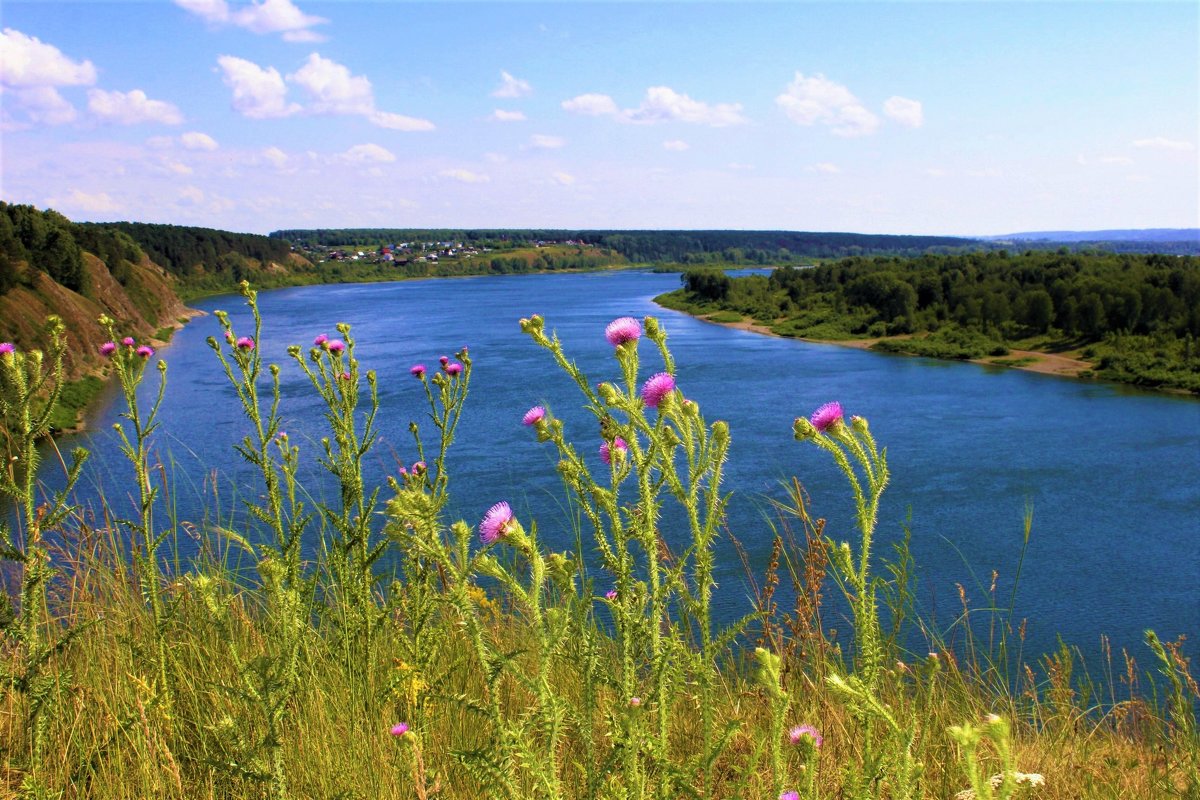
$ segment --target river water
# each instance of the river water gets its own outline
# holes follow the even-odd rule
[[[1163,638],[1200,634],[1200,401],[1021,372],[771,338],[709,324],[655,306],[651,298],[678,285],[678,275],[623,271],[581,274],[490,277],[286,289],[261,294],[263,357],[282,365],[286,431],[315,462],[324,421],[306,380],[284,351],[344,322],[352,324],[361,363],[380,374],[381,440],[371,455],[369,480],[378,481],[416,459],[407,424],[424,418],[424,394],[407,369],[468,345],[475,366],[470,396],[450,462],[453,512],[473,525],[493,502],[506,499],[524,520],[535,518],[547,546],[569,549],[576,539],[550,449],[520,423],[531,405],[544,403],[562,420],[581,451],[594,454],[600,440],[574,384],[518,328],[518,318],[540,312],[593,382],[616,379],[619,371],[602,331],[615,317],[657,315],[668,331],[680,388],[700,405],[707,420],[727,419],[733,435],[726,487],[732,491],[729,529],[745,546],[758,577],[769,555],[773,520],[769,499],[784,499],[783,484],[796,476],[810,493],[814,515],[828,518],[834,539],[852,539],[853,510],[846,482],[823,452],[792,439],[791,422],[829,400],[839,400],[849,414],[865,416],[888,454],[893,480],[883,503],[876,552],[886,557],[908,521],[917,568],[917,604],[925,619],[946,630],[960,611],[959,584],[972,608],[988,607],[994,569],[996,604],[1008,609],[1022,546],[1025,510],[1032,507],[1033,526],[1015,599],[1014,624],[1026,619],[1027,655],[1053,650],[1058,634],[1097,660],[1101,634],[1141,655],[1142,630],[1154,627]],[[155,451],[167,466],[172,503],[179,518],[201,529],[218,506],[229,516],[256,484],[231,448],[244,434],[241,408],[204,339],[220,333],[212,315],[195,319],[159,354],[168,361],[168,386]],[[131,513],[129,467],[121,462],[111,425],[121,410],[114,403],[96,413],[88,432],[64,443],[93,449],[81,497],[103,495],[122,513]],[[748,610],[750,590],[745,570],[726,539],[718,553],[718,614],[730,620]],[[239,334],[252,332],[240,297],[224,296],[200,301],[199,309],[230,311]],[[643,376],[659,369],[653,348],[642,342]],[[825,625],[847,630],[834,603]],[[193,544],[184,536],[178,544],[186,556]]]

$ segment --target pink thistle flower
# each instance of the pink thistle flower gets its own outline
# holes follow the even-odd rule
[[[409,473],[405,467],[401,466],[398,470],[398,473],[401,478],[407,478]]]
[[[416,461],[412,466],[412,473],[415,475],[421,475],[426,471],[427,467],[425,461]]]
[[[608,601],[613,601],[617,598],[618,594],[615,589],[611,589],[606,592],[605,597]]]
[[[522,420],[524,426],[531,426],[542,420],[545,416],[546,412],[543,406],[538,405],[531,408],[526,412]]]
[[[492,506],[485,515],[479,526],[479,534],[481,542],[485,545],[491,544],[504,536],[514,524],[513,514],[508,502],[499,502]]]
[[[630,698],[628,702],[629,706],[635,708],[640,707],[642,702],[641,697],[635,696]]]
[[[136,354],[143,359],[147,359],[152,356],[154,352],[152,348],[143,345],[136,349]]]
[[[835,401],[824,404],[816,410],[810,418],[810,422],[818,431],[823,433],[834,425],[840,422],[843,417],[843,411],[839,402]]]
[[[400,722],[391,727],[390,731],[390,735],[397,738],[405,736],[409,731],[409,725],[404,722]]]
[[[804,724],[792,727],[789,731],[789,740],[794,745],[799,745],[806,737],[810,740],[813,747],[819,749],[823,743],[823,738],[819,731],[811,725]]]
[[[326,347],[330,352],[337,353],[341,353],[345,348],[345,344],[340,340],[327,340]]]
[[[109,358],[113,355],[117,348],[116,342],[109,341],[102,344],[99,348],[99,352],[104,358]]]
[[[646,405],[652,408],[657,408],[664,398],[676,388],[675,380],[669,373],[661,372],[648,379],[642,387],[641,396]]]
[[[243,336],[237,339],[236,342],[236,347],[245,350],[251,350],[255,348],[255,341],[250,337]]]
[[[132,337],[126,337],[122,339],[122,344],[127,347],[134,347],[136,343],[135,339]]]
[[[15,352],[15,345],[10,342],[2,342],[0,345],[0,354],[5,356],[10,355]]]
[[[641,336],[641,327],[639,322],[631,317],[622,317],[611,322],[605,329],[605,337],[610,344],[615,347],[630,341],[636,341]]]
[[[351,379],[351,374],[348,372],[344,372],[339,376],[341,380],[348,381]]]
[[[229,330],[225,330],[224,335],[225,340],[230,343],[233,343],[234,339],[233,333]]]
[[[781,793],[779,800],[801,800],[798,792],[794,790],[789,790]]]
[[[616,437],[613,441],[611,448],[608,442],[603,442],[600,447],[599,450],[601,460],[607,465],[611,465],[613,450],[623,454],[627,453],[627,444],[621,437]]]
[[[449,358],[444,355],[439,357],[439,361],[443,368],[445,368],[449,362]]]
[[[463,369],[463,365],[457,362],[453,362],[445,366],[446,373],[451,376],[456,376],[462,373]]]
[[[323,333],[316,336],[313,341],[313,347],[320,347],[326,344],[329,340],[329,337]]]
[[[410,367],[410,374],[419,379],[425,375],[426,369],[425,365],[421,364],[417,364]]]

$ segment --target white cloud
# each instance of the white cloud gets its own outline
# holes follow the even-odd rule
[[[829,162],[821,162],[816,164],[806,167],[806,171],[823,173],[824,174],[839,174],[842,170],[836,165]]]
[[[524,113],[520,111],[511,111],[500,109],[495,109],[492,114],[487,118],[491,121],[502,122],[514,122],[525,121],[526,117]]]
[[[300,105],[286,101],[287,88],[280,73],[274,67],[262,68],[252,62],[237,57],[225,55],[218,58],[218,63],[224,74],[224,83],[233,90],[232,107],[244,116],[259,119],[286,117],[299,111]]]
[[[278,147],[272,146],[262,150],[262,156],[277,168],[282,169],[287,165],[289,158],[287,154]]]
[[[173,125],[182,123],[183,116],[177,107],[164,101],[152,100],[141,90],[136,89],[127,93],[97,89],[89,89],[88,94],[88,107],[94,114],[107,121],[129,125],[149,122]]]
[[[327,23],[328,19],[304,13],[289,0],[258,0],[233,10],[225,0],[175,0],[176,5],[215,25],[233,25],[261,35],[279,33],[286,42],[308,42],[321,41],[325,38],[311,28]]]
[[[829,127],[835,135],[849,137],[871,134],[878,128],[879,119],[864,107],[846,87],[828,79],[821,73],[807,78],[799,71],[784,92],[776,97],[776,104],[797,124],[808,126],[819,124]]]
[[[567,186],[572,185],[576,182],[576,178],[572,175],[568,173],[560,171],[555,171],[551,177],[556,183]]]
[[[18,89],[12,92],[17,101],[17,105],[23,110],[30,121],[39,124],[57,125],[73,121],[78,116],[73,105],[60,95],[54,86],[41,86]]]
[[[635,123],[653,123],[669,121],[676,121],[720,127],[741,124],[748,122],[741,112],[742,106],[738,104],[711,104],[695,100],[666,86],[656,86],[647,89],[645,97],[637,108],[621,110],[610,96],[601,94],[584,94],[563,102],[562,107],[569,112],[592,116],[611,116],[620,121]]]
[[[1193,149],[1193,145],[1190,141],[1174,140],[1168,139],[1164,137],[1155,137],[1151,138],[1141,139],[1132,142],[1132,146],[1140,148],[1162,149],[1180,151],[1188,151]]]
[[[355,164],[390,163],[396,161],[395,155],[381,146],[371,143],[354,146],[335,157],[338,161]]]
[[[517,98],[530,95],[532,92],[532,88],[528,81],[516,78],[506,71],[501,71],[501,77],[502,81],[500,86],[490,94],[491,96],[499,98]]]
[[[442,170],[438,173],[440,176],[466,183],[485,183],[490,181],[489,176],[464,169],[458,168]]]
[[[893,96],[884,103],[884,114],[904,127],[918,128],[923,125],[923,108],[921,102],[898,96]]]
[[[212,151],[218,149],[219,145],[212,137],[207,134],[200,132],[193,131],[185,133],[180,136],[180,142],[184,148],[189,150]]]
[[[1130,166],[1134,164],[1134,160],[1131,158],[1123,156],[1103,156],[1098,159],[1101,164],[1121,166]]]
[[[429,120],[411,117],[395,113],[374,111],[367,115],[368,120],[378,127],[406,132],[413,132],[434,130],[436,126]]]
[[[371,114],[374,110],[374,99],[370,81],[364,76],[354,76],[346,66],[322,57],[317,53],[312,53],[305,64],[299,70],[287,76],[287,80],[304,88],[314,102],[310,109],[316,113],[347,114]]]
[[[557,136],[541,134],[535,134],[531,136],[531,145],[536,148],[545,149],[558,149],[564,147],[566,143],[565,139]]]
[[[681,152],[689,149],[689,145],[687,142],[680,140],[668,140],[663,142],[663,148],[670,151]]]
[[[181,205],[201,205],[205,200],[205,193],[200,189],[193,185],[187,185],[179,190],[177,196]]]
[[[570,112],[590,116],[617,115],[621,112],[614,100],[609,95],[587,93],[562,102],[561,107]]]
[[[65,198],[47,198],[44,205],[66,212],[72,211],[90,213],[109,213],[121,210],[121,206],[117,203],[106,192],[101,192],[93,194],[84,192],[77,189],[72,189]]]
[[[162,164],[167,172],[178,175],[189,175],[193,173],[193,169],[189,166],[181,162],[168,159],[164,159]]]
[[[0,83],[11,88],[32,87],[92,85],[96,80],[96,69],[90,61],[76,62],[65,56],[58,48],[10,28],[5,28],[0,34]]]

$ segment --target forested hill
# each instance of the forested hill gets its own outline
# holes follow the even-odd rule
[[[978,240],[955,237],[780,231],[687,230],[451,229],[360,228],[356,229],[296,229],[275,231],[269,236],[305,247],[378,246],[391,243],[415,241],[456,241],[471,244],[488,243],[518,247],[544,242],[575,242],[613,250],[634,263],[665,262],[687,264],[716,263],[746,263],[769,264],[787,263],[796,259],[829,258],[859,255],[917,255],[933,252],[959,252],[989,246]]]

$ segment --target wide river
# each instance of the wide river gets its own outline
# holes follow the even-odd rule
[[[707,420],[727,419],[732,432],[729,529],[745,546],[759,579],[778,519],[768,500],[785,498],[782,486],[795,475],[811,494],[813,515],[827,517],[834,539],[853,539],[852,505],[845,481],[826,454],[791,437],[792,421],[830,399],[869,419],[877,439],[887,448],[893,479],[884,499],[876,553],[886,557],[910,520],[919,609],[926,620],[946,631],[960,612],[959,584],[979,621],[984,619],[996,570],[995,604],[1007,610],[1020,557],[1026,508],[1032,507],[1033,525],[1015,602],[1014,624],[1027,619],[1026,657],[1053,649],[1058,635],[1080,647],[1093,668],[1099,664],[1101,634],[1149,662],[1140,640],[1146,627],[1166,638],[1200,635],[1200,401],[1140,392],[1116,386],[773,338],[707,324],[654,305],[651,298],[678,285],[678,275],[626,272],[494,277],[287,289],[260,295],[265,324],[260,348],[267,359],[282,365],[286,431],[315,462],[324,421],[306,379],[284,351],[344,322],[352,324],[360,361],[380,374],[381,440],[372,453],[370,480],[378,481],[416,459],[407,424],[424,418],[424,394],[407,369],[468,345],[475,366],[470,396],[450,462],[453,513],[474,525],[493,502],[507,499],[524,521],[534,517],[549,547],[570,548],[575,536],[551,450],[520,423],[530,405],[545,404],[566,423],[568,435],[599,465],[597,426],[585,413],[576,386],[518,328],[518,318],[539,312],[594,382],[619,376],[603,327],[615,317],[658,315],[668,331],[680,388],[700,405]],[[211,476],[216,473],[223,515],[257,487],[231,447],[245,432],[240,405],[204,339],[220,333],[212,315],[195,319],[159,354],[169,362],[169,380],[156,450],[168,467],[171,498],[179,518],[201,528],[212,515]],[[111,402],[71,444],[83,443],[94,451],[83,497],[102,491],[123,513],[131,513],[128,466],[121,461],[111,426],[120,410]],[[719,613],[729,620],[748,610],[749,585],[744,567],[725,539],[718,557]],[[231,312],[239,335],[252,332],[240,297],[223,295],[196,305]],[[643,376],[659,370],[656,353],[643,341]],[[849,631],[833,605],[825,626]]]

